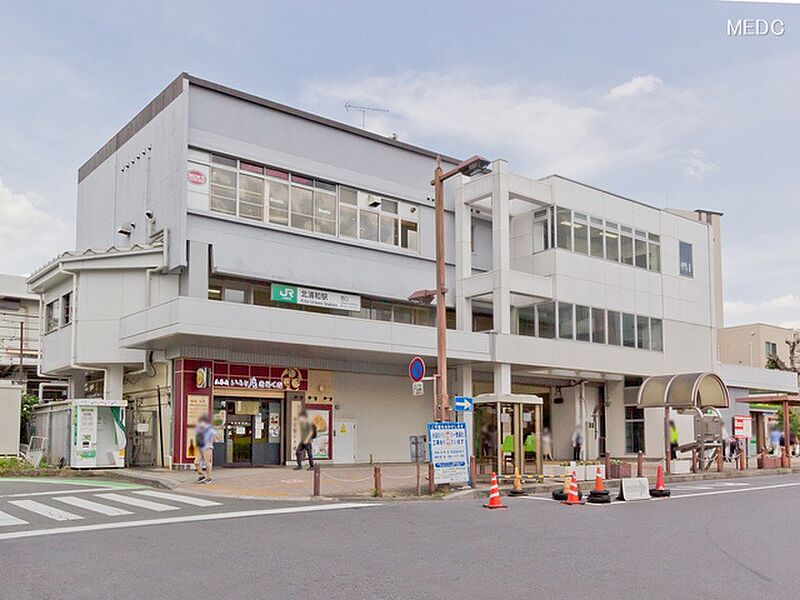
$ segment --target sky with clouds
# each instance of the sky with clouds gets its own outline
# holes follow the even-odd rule
[[[726,325],[754,321],[800,326],[800,273],[798,223],[800,219],[800,110],[800,6],[708,0],[597,0],[460,2],[458,11],[449,3],[352,1],[236,2],[171,1],[167,2],[0,2],[0,272],[27,273],[73,244],[77,168],[181,71],[358,125],[362,115],[345,111],[346,101],[388,108],[389,112],[369,114],[366,128],[459,157],[474,154],[509,159],[511,170],[535,177],[557,173],[658,206],[722,211]],[[785,35],[744,38],[726,36],[728,18],[783,19]]]

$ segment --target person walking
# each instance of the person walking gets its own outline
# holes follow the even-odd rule
[[[542,434],[542,451],[543,459],[553,460],[552,451],[552,437],[549,428],[544,427]]]
[[[769,441],[772,448],[772,453],[776,456],[780,455],[781,451],[781,439],[782,435],[780,430],[777,426],[772,429],[769,437]]]
[[[315,427],[309,420],[306,411],[302,410],[298,416],[298,431],[300,440],[296,449],[296,457],[297,465],[294,470],[302,470],[303,453],[307,454],[309,465],[308,469],[313,470],[314,466],[312,441],[316,435]]]
[[[216,434],[215,430],[211,425],[210,420],[206,415],[202,415],[198,419],[195,431],[195,445],[197,449],[197,453],[195,457],[195,466],[198,476],[198,483],[210,483],[213,465],[213,447]]]
[[[581,453],[583,438],[580,427],[576,427],[572,435],[573,457],[573,461],[581,461]]]
[[[679,436],[678,431],[676,425],[674,421],[670,420],[669,423],[670,449],[671,459],[674,460],[677,458],[677,451],[679,443]]]

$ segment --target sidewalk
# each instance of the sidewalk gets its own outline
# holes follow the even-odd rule
[[[308,470],[296,471],[291,467],[243,468],[216,468],[213,473],[213,481],[208,484],[197,484],[194,470],[178,470],[127,468],[116,471],[120,477],[161,487],[187,492],[255,499],[294,500],[311,500],[313,491],[313,472]],[[373,497],[373,465],[340,466],[326,465],[321,467],[320,490],[320,499],[343,498],[353,498],[368,499]],[[412,464],[389,464],[381,466],[383,497],[396,499],[416,497],[416,467]],[[427,495],[427,465],[421,465],[421,486],[423,495]]]

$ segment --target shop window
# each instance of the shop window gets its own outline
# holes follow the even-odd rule
[[[576,339],[579,341],[590,341],[591,334],[590,315],[590,308],[586,306],[575,305],[575,317]]]
[[[679,272],[681,276],[693,278],[693,248],[691,244],[680,241],[679,244]]]
[[[598,308],[591,308],[592,330],[592,342],[596,343],[605,344],[606,342],[606,311]]]
[[[619,312],[609,310],[607,313],[607,328],[608,344],[619,346],[621,345],[621,318]]]
[[[650,334],[649,321],[648,317],[637,316],[637,347],[640,349],[650,350]]]
[[[626,313],[622,315],[622,339],[624,347],[636,348],[636,321],[634,315]]]
[[[260,221],[263,221],[264,211],[264,180],[258,177],[242,174],[239,178],[239,217]]]
[[[573,308],[573,304],[558,302],[558,334],[560,339],[574,339],[574,331]]]
[[[216,212],[231,215],[237,215],[236,199],[237,173],[230,170],[216,167],[212,167],[210,171],[211,175],[210,188],[210,210]]]
[[[554,339],[556,336],[556,311],[554,302],[539,303],[535,306],[536,310],[536,318],[537,336],[546,339]]]
[[[640,451],[644,452],[644,410],[640,408],[631,406],[625,406],[625,430],[626,454],[635,454]]]
[[[328,235],[336,235],[336,196],[326,191],[314,190],[314,231]]]

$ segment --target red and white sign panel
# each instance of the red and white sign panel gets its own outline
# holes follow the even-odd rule
[[[737,439],[748,439],[752,438],[752,418],[748,416],[736,415],[734,417],[734,437]]]

